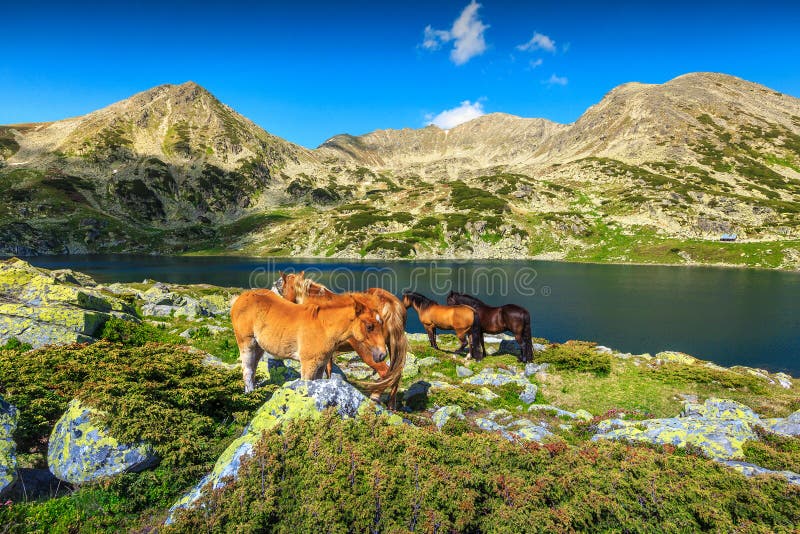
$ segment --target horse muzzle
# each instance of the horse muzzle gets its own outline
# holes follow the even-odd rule
[[[387,352],[376,347],[373,347],[371,350],[372,357],[375,362],[382,362],[387,356]]]

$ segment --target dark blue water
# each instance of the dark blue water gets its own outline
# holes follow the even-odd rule
[[[625,352],[639,353],[678,350],[728,366],[738,364],[785,371],[800,377],[800,273],[755,270],[685,267],[580,264],[534,261],[353,262],[300,259],[255,259],[220,257],[81,256],[27,258],[36,265],[48,268],[70,268],[88,273],[102,282],[132,282],[146,278],[175,283],[203,283],[238,287],[269,286],[280,270],[305,268],[310,275],[337,291],[380,286],[398,294],[408,287],[443,301],[450,288],[474,293],[492,305],[511,302],[528,307],[533,317],[533,335],[556,341],[571,339],[592,340]],[[410,312],[409,331],[422,331],[415,313]]]

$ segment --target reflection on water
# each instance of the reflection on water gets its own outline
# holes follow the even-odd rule
[[[575,264],[535,261],[354,262],[318,260],[259,259],[210,257],[94,256],[30,257],[31,263],[48,268],[71,268],[89,273],[102,282],[132,282],[146,278],[175,283],[198,283],[242,287],[270,285],[279,270],[306,269],[307,274],[338,291],[380,286],[397,293],[409,288],[443,300],[450,288],[474,293],[490,304],[513,302],[529,308],[533,319],[533,335],[556,341],[571,339],[591,340],[624,351],[636,353],[678,350],[725,365],[746,365],[790,372],[800,377],[800,273],[731,269],[620,265]],[[409,331],[423,331],[414,313],[409,314]]]

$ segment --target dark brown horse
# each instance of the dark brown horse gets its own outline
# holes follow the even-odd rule
[[[498,307],[490,306],[476,298],[469,295],[452,291],[448,294],[447,301],[449,305],[460,304],[471,306],[477,313],[483,332],[493,334],[509,331],[514,335],[521,348],[520,361],[524,363],[533,361],[533,351],[531,335],[531,321],[529,312],[523,307],[513,304],[508,304]],[[461,351],[465,347],[462,342]]]

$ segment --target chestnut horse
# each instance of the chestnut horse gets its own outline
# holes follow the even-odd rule
[[[470,356],[476,360],[482,359],[484,355],[479,317],[471,307],[464,305],[441,305],[419,293],[407,292],[403,296],[403,303],[406,308],[413,306],[417,312],[420,320],[428,335],[432,347],[438,349],[436,338],[436,328],[454,330],[462,345],[460,350],[467,346],[469,339]]]
[[[447,298],[448,304],[461,304],[471,306],[478,314],[483,332],[494,334],[509,331],[514,335],[521,348],[520,361],[524,363],[533,361],[533,351],[531,335],[531,321],[529,312],[523,307],[513,304],[508,304],[498,307],[489,306],[475,297],[461,293],[451,291]]]
[[[294,359],[300,361],[301,379],[312,380],[321,377],[337,346],[347,339],[352,339],[370,351],[375,359],[382,360],[386,355],[387,350],[379,313],[383,306],[376,296],[364,294],[347,294],[335,302],[320,304],[295,304],[270,291],[255,290],[242,293],[234,302],[231,309],[231,319],[242,362],[242,369],[246,393],[255,389],[254,376],[257,365],[265,351],[278,359]]]
[[[358,385],[375,395],[390,387],[389,406],[394,407],[396,403],[396,394],[402,375],[408,346],[405,332],[406,316],[406,309],[393,294],[380,288],[370,288],[365,292],[377,297],[384,304],[380,314],[383,320],[383,331],[389,351],[390,362],[388,366],[384,361],[376,361],[371,352],[349,339],[336,348],[340,351],[355,350],[364,362],[379,374],[380,380],[374,383],[358,382]],[[297,303],[331,302],[342,297],[319,283],[305,277],[303,272],[296,274],[281,273],[281,278],[274,284],[277,291],[286,299]],[[330,375],[332,365],[328,366],[328,375]]]

